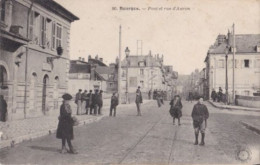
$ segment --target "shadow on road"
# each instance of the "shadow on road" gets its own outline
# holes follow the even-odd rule
[[[49,147],[37,146],[28,146],[32,149],[46,151],[59,152],[59,149],[53,147]]]

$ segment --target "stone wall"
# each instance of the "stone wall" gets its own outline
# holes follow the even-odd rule
[[[247,107],[256,108],[260,108],[260,96],[246,96],[236,95],[235,100],[236,105]]]

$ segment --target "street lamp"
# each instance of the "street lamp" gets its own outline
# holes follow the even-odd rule
[[[226,64],[226,79],[225,88],[226,92],[225,95],[226,93],[226,98],[225,103],[228,104],[228,60],[229,46],[226,46],[225,51],[225,58],[226,62],[225,60]]]
[[[130,53],[130,51],[127,46],[125,50],[126,58],[126,94],[125,92],[126,96],[126,105],[128,102],[128,57]]]

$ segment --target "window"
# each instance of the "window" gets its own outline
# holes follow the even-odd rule
[[[7,80],[7,73],[6,69],[2,66],[0,64],[0,87],[5,85],[5,84]]]
[[[140,69],[140,75],[144,75],[144,69]]]
[[[140,81],[141,86],[144,87],[144,81]]]
[[[42,16],[40,18],[40,45],[44,47],[46,43],[46,18]]]
[[[54,21],[52,24],[52,49],[55,49],[56,48],[55,44],[56,38],[56,24]]]
[[[220,68],[224,68],[224,59],[223,61],[222,59],[218,61],[218,67]]]
[[[245,68],[249,68],[249,60],[247,59],[245,60],[244,61],[244,66]]]
[[[245,96],[249,96],[250,95],[250,91],[246,90],[244,91],[245,95]]]
[[[61,46],[61,41],[62,33],[62,29],[61,25],[57,24],[56,29],[56,48],[59,46]]]
[[[109,87],[112,88],[113,87],[113,83],[109,83]]]
[[[4,22],[5,20],[5,4],[6,4],[5,0],[1,0],[3,1],[0,1],[0,6],[1,4],[0,8],[0,12],[1,16],[0,14],[0,20]]]
[[[34,11],[31,11],[29,21],[29,38],[32,42],[34,33],[33,31],[34,23],[34,18],[35,20],[34,16],[35,18],[34,13]]]
[[[233,68],[233,60],[230,60],[229,63],[230,68]],[[237,68],[238,64],[238,60],[235,59],[235,68]]]

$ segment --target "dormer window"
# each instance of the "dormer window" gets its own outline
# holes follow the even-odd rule
[[[144,67],[145,66],[145,62],[143,61],[139,62],[138,61],[138,66]]]

